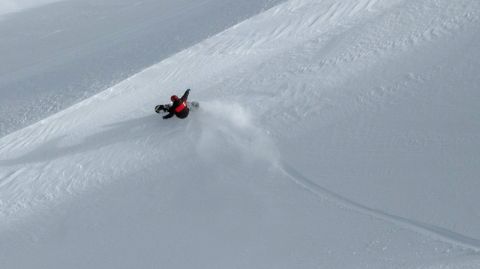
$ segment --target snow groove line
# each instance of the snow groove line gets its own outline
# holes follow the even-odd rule
[[[437,226],[394,215],[383,211],[366,206],[351,200],[321,186],[307,178],[290,165],[282,161],[278,165],[279,169],[289,177],[296,184],[304,188],[319,197],[331,202],[344,209],[355,211],[361,214],[370,216],[380,220],[386,221],[408,230],[416,232],[437,240],[471,250],[476,253],[480,253],[480,240],[460,234],[456,232]]]
[[[9,184],[24,170],[25,170],[25,168],[21,168],[21,169],[16,170],[12,172],[10,172],[5,175],[0,177],[0,189],[1,189],[5,186]]]

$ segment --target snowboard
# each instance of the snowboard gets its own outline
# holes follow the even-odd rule
[[[159,105],[155,106],[155,112],[157,113],[164,112],[168,112],[172,104],[161,104],[163,105]],[[199,102],[193,101],[187,101],[187,105],[190,110],[194,109],[195,110],[199,108]]]

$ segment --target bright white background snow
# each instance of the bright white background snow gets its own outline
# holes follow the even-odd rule
[[[116,71],[95,72],[93,81],[100,81],[97,89],[79,87],[86,99],[33,124],[34,119],[21,120],[21,112],[8,115],[0,147],[0,267],[5,268],[443,268],[480,268],[480,180],[480,91],[480,2],[473,0],[396,0],[386,1],[364,0],[293,0],[275,3],[268,1],[251,10],[246,2],[229,11],[251,17],[222,32],[205,28],[218,14],[207,11],[221,1],[204,1],[200,13],[188,3],[173,5],[187,15],[191,14],[207,20],[197,28],[178,32],[180,39],[200,33],[194,40],[173,44],[169,53],[150,57],[159,62],[130,77],[92,97]],[[62,44],[90,44],[63,54],[45,44],[42,61],[32,69],[1,73],[3,81],[17,81],[10,85],[23,85],[23,93],[10,99],[17,103],[24,96],[40,96],[25,83],[46,69],[64,73],[63,82],[81,79],[86,74],[75,70],[95,68],[111,43],[97,39],[115,28],[106,25],[104,29],[89,28],[77,39],[69,35],[57,38]],[[165,121],[152,111],[155,104],[166,101],[172,93],[181,94],[186,87],[192,88],[191,97],[202,105],[185,120],[173,119]],[[140,20],[144,33],[154,33],[160,21],[141,22],[148,7],[140,11],[129,6],[123,12]],[[50,105],[38,106],[42,115],[49,115],[71,104],[73,99],[56,89],[55,110],[49,110]],[[139,57],[149,58],[155,48],[149,38],[139,39]],[[117,9],[113,7],[88,8],[86,12],[96,19],[95,10],[113,14]],[[9,28],[11,48],[20,43],[21,32]],[[141,29],[119,30],[116,39],[125,40]],[[18,60],[14,48],[9,63],[23,65],[31,60]],[[127,70],[136,57],[128,56],[120,69]],[[223,18],[219,24],[227,27],[234,21]],[[71,2],[61,2],[72,10],[80,8]],[[37,37],[30,36],[32,45],[39,44]],[[47,24],[43,31],[56,31]],[[144,68],[147,60],[133,69]],[[2,98],[14,90],[4,90]],[[178,18],[167,18],[173,25]],[[9,19],[21,18],[22,12]],[[120,52],[111,59],[119,60]],[[98,61],[88,60],[93,54]],[[263,4],[275,6],[267,10]]]

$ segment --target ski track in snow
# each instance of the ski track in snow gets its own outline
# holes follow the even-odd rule
[[[277,164],[278,168],[295,183],[317,196],[335,204],[344,209],[351,210],[359,213],[365,215],[388,222],[408,230],[416,232],[429,237],[435,240],[438,240],[470,250],[476,253],[480,253],[480,240],[466,236],[444,228],[395,215],[376,209],[366,206],[351,200],[323,187],[304,176],[297,170],[284,161],[279,164]]]

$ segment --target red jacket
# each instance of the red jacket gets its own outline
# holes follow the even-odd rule
[[[170,113],[162,117],[166,119],[173,117],[174,114],[178,117],[183,119],[187,117],[189,113],[189,110],[187,102],[188,97],[190,90],[191,89],[187,89],[182,97],[175,100],[172,105],[168,111]]]

